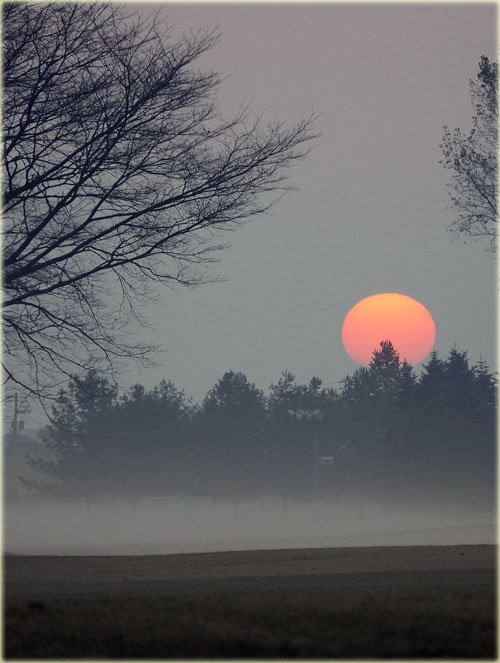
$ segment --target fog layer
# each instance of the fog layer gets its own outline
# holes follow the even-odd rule
[[[6,511],[3,548],[10,553],[29,554],[153,554],[292,547],[299,547],[495,543],[496,536],[492,509],[445,505],[439,507],[408,505],[401,503],[384,504],[361,501],[302,501],[268,498],[236,502],[171,497],[172,498],[74,503],[59,501],[18,502],[10,505]]]

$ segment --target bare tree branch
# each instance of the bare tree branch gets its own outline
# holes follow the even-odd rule
[[[441,147],[443,158],[440,163],[453,173],[449,186],[452,205],[451,209],[457,214],[457,220],[450,225],[450,229],[453,233],[467,236],[473,239],[483,239],[487,241],[488,251],[496,252],[497,224],[497,148],[498,116],[497,92],[497,64],[482,56],[479,68],[478,81],[470,81],[471,95],[476,114],[473,118],[473,127],[467,136],[459,128],[451,132],[446,126]]]
[[[215,96],[221,79],[215,72],[198,70],[197,63],[218,41],[217,32],[195,33],[174,37],[169,28],[156,20],[131,19],[124,8],[108,3],[11,3],[4,4],[4,227],[4,331],[6,376],[38,392],[59,384],[61,378],[100,360],[112,371],[131,358],[144,363],[152,348],[136,343],[133,323],[141,323],[140,304],[158,296],[157,285],[196,286],[211,279],[206,270],[222,247],[220,233],[270,209],[288,189],[289,168],[309,151],[314,114],[291,127],[280,121],[265,125],[260,118],[251,119],[246,108],[227,120],[220,115]]]

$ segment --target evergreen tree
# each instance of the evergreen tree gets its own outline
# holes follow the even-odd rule
[[[295,374],[288,370],[284,370],[281,375],[277,383],[270,385],[270,393],[267,402],[267,406],[270,413],[274,416],[280,416],[284,418],[288,417],[288,411],[298,409],[301,405],[301,391],[296,382]]]
[[[480,360],[474,369],[476,390],[482,407],[495,408],[496,404],[496,384],[497,386],[496,376],[490,372],[485,360]]]
[[[188,460],[189,451],[186,446],[190,421],[191,404],[186,398],[183,392],[178,390],[171,381],[162,380],[159,385],[147,392],[142,385],[136,384],[121,398],[118,410],[119,435],[121,442],[121,453],[118,462],[123,480],[123,488],[128,487],[129,492],[158,493],[162,494],[180,491],[186,479],[185,465]]]
[[[337,396],[334,390],[323,387],[320,377],[313,376],[307,384],[297,384],[295,377],[290,371],[285,370],[276,384],[271,384],[269,396],[267,400],[268,412],[267,432],[271,443],[271,454],[274,470],[274,485],[279,485],[286,493],[303,494],[311,494],[311,464],[318,461],[315,457],[316,450],[320,455],[332,455],[334,447],[338,446],[333,415]],[[315,416],[310,415],[315,412]]]
[[[113,430],[117,392],[117,387],[106,378],[101,376],[94,370],[90,370],[81,377],[75,376],[69,381],[68,389],[60,389],[56,404],[52,408],[51,424],[43,431],[42,443],[47,453],[43,458],[28,457],[28,464],[52,480],[51,483],[24,481],[26,485],[45,492],[62,493],[78,496],[91,496],[103,491],[106,484],[106,479],[114,474],[114,460],[116,452],[113,442]]]
[[[30,458],[28,463],[46,477],[45,482],[25,481],[27,485],[43,491],[74,496],[204,494],[234,497],[252,494],[291,493],[300,497],[311,494],[313,485],[330,494],[381,499],[424,499],[427,493],[434,499],[480,501],[491,506],[494,498],[496,445],[496,378],[483,360],[471,367],[467,352],[453,348],[444,360],[432,352],[418,380],[411,365],[401,359],[390,341],[382,341],[367,367],[362,367],[345,377],[340,395],[324,386],[318,377],[299,385],[291,371],[284,371],[277,383],[271,385],[268,398],[242,373],[229,371],[210,389],[200,406],[195,406],[173,383],[165,380],[148,391],[138,383],[118,399],[116,386],[93,370],[71,379],[66,389],[61,390],[42,444],[47,452],[43,458]],[[333,469],[316,474],[318,456],[333,456]],[[313,411],[321,411],[321,419],[310,415]]]
[[[483,361],[476,366],[470,366],[467,352],[452,348],[445,360],[440,360],[434,352],[424,368],[418,387],[420,413],[419,430],[421,442],[421,463],[426,472],[423,479],[432,490],[446,496],[461,494],[459,499],[479,499],[479,496],[493,495],[495,456],[496,388],[495,379]]]
[[[441,399],[445,376],[446,365],[438,356],[437,351],[432,351],[429,360],[423,366],[422,373],[419,380],[419,388],[420,398],[427,406],[431,405]]]
[[[266,411],[263,392],[247,379],[243,373],[228,371],[223,376],[206,395],[197,418],[197,425],[200,436],[199,456],[204,459],[203,474],[210,473],[216,488],[220,491],[242,491],[251,489],[258,484],[262,467],[265,463],[266,449],[263,435]]]
[[[399,355],[389,340],[383,340],[373,354],[369,366],[357,369],[352,376],[347,376],[343,382],[340,413],[342,436],[349,441],[354,457],[355,464],[353,470],[356,482],[369,492],[374,490],[387,491],[390,485],[401,485],[406,481],[413,462],[414,424],[413,404],[417,381],[415,374],[410,364],[405,361],[401,362]]]

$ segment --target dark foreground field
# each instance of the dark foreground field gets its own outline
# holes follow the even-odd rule
[[[496,547],[486,546],[430,546],[288,550],[131,557],[79,557],[5,556],[5,581],[4,658],[254,658],[426,658],[496,658]]]

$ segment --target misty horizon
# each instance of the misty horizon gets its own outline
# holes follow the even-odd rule
[[[369,535],[356,503],[373,501],[373,526],[404,531],[404,517],[389,506],[404,503],[412,529],[453,528],[455,503],[459,528],[471,527],[473,518],[488,528],[494,519],[496,407],[496,265],[482,241],[489,238],[491,218],[479,215],[485,236],[457,232],[457,210],[450,207],[450,193],[471,192],[449,177],[459,140],[496,142],[488,133],[496,54],[495,5],[258,5],[126,5],[89,5],[7,5],[5,14],[7,57],[6,155],[4,363],[9,384],[3,413],[8,533],[18,512],[29,523],[29,503],[36,514],[39,500],[68,501],[77,521],[92,517],[73,502],[103,502],[124,497],[137,500],[179,495],[245,502],[260,499],[310,503],[310,517],[348,537],[356,533],[341,530],[350,517]],[[368,366],[355,363],[343,348],[342,325],[356,303],[377,293],[399,293],[416,301],[428,316],[419,322],[404,310],[403,340],[433,350],[413,369],[385,330]],[[61,54],[61,72],[42,68],[40,50],[59,49],[58,29],[72,47]],[[336,525],[311,504],[322,500],[334,510],[344,500]],[[350,335],[358,340],[376,324],[366,317]],[[29,87],[48,91],[29,113]],[[36,443],[23,436],[23,427],[43,429]],[[136,45],[122,58],[122,29]],[[169,525],[151,504],[143,516]],[[376,320],[394,308],[394,299],[376,309]],[[386,522],[374,505],[384,505],[393,515]],[[22,31],[26,52],[15,47]],[[87,65],[73,71],[73,56]],[[39,520],[51,523],[49,506]],[[141,25],[132,30],[134,12]]]

